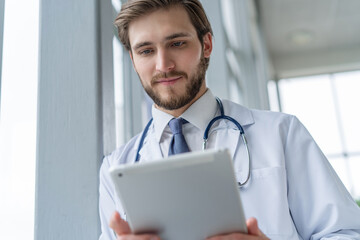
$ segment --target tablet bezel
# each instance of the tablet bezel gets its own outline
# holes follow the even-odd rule
[[[241,201],[239,189],[234,172],[232,160],[228,150],[213,150],[186,153],[155,161],[115,166],[109,170],[119,199],[125,211],[130,227],[134,233],[155,232],[159,234],[161,238],[174,240],[179,239],[203,239],[215,235],[236,232],[247,232],[245,219]]]

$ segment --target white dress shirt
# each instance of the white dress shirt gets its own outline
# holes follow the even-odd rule
[[[180,117],[188,121],[189,122],[183,125],[183,134],[187,143],[189,147],[190,151],[197,151],[202,149],[203,135],[207,126],[211,119],[212,119],[219,114],[218,104],[209,88],[205,94],[189,107]],[[152,108],[152,113],[155,131],[155,136],[160,146],[161,151],[163,157],[167,157],[169,149],[170,142],[172,138],[172,133],[167,123],[173,118],[173,116],[158,109],[153,105]],[[211,136],[213,137],[209,138],[208,147],[211,148],[214,144],[215,136]],[[197,114],[200,112],[202,114]]]

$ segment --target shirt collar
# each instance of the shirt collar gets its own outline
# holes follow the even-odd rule
[[[152,106],[152,114],[154,127],[156,140],[157,140],[159,143],[164,130],[166,127],[168,123],[173,117],[173,116],[156,108],[154,104]]]
[[[186,120],[193,125],[198,128],[203,132],[204,132],[208,124],[216,115],[218,108],[217,103],[210,89],[207,89],[207,91],[183,113],[180,117]],[[160,142],[161,137],[168,123],[173,117],[173,116],[158,109],[153,105],[152,110],[153,121],[155,130],[155,136],[158,142]]]
[[[212,93],[210,89],[208,89],[208,90],[181,115],[181,117],[185,119],[193,125],[195,126],[203,132],[204,132],[209,123],[216,115],[218,108],[216,100]]]

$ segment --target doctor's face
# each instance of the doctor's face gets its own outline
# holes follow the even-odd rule
[[[158,10],[135,20],[129,25],[129,36],[131,47],[131,54],[134,67],[140,78],[144,89],[153,100],[158,108],[165,110],[173,110],[188,107],[206,91],[205,77],[206,67],[205,58],[209,58],[212,49],[211,34],[209,33],[203,37],[203,46],[199,41],[196,30],[193,26],[187,13],[182,7],[173,7],[169,9]]]

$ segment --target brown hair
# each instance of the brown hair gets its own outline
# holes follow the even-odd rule
[[[182,6],[186,10],[193,25],[197,32],[197,34],[202,46],[204,35],[209,32],[213,35],[212,29],[202,5],[199,0],[129,0],[127,3],[123,4],[120,12],[115,20],[114,24],[117,27],[120,40],[124,46],[127,50],[131,50],[128,31],[130,23],[137,18],[145,15],[157,10],[162,9],[167,9],[171,7],[178,6]]]

